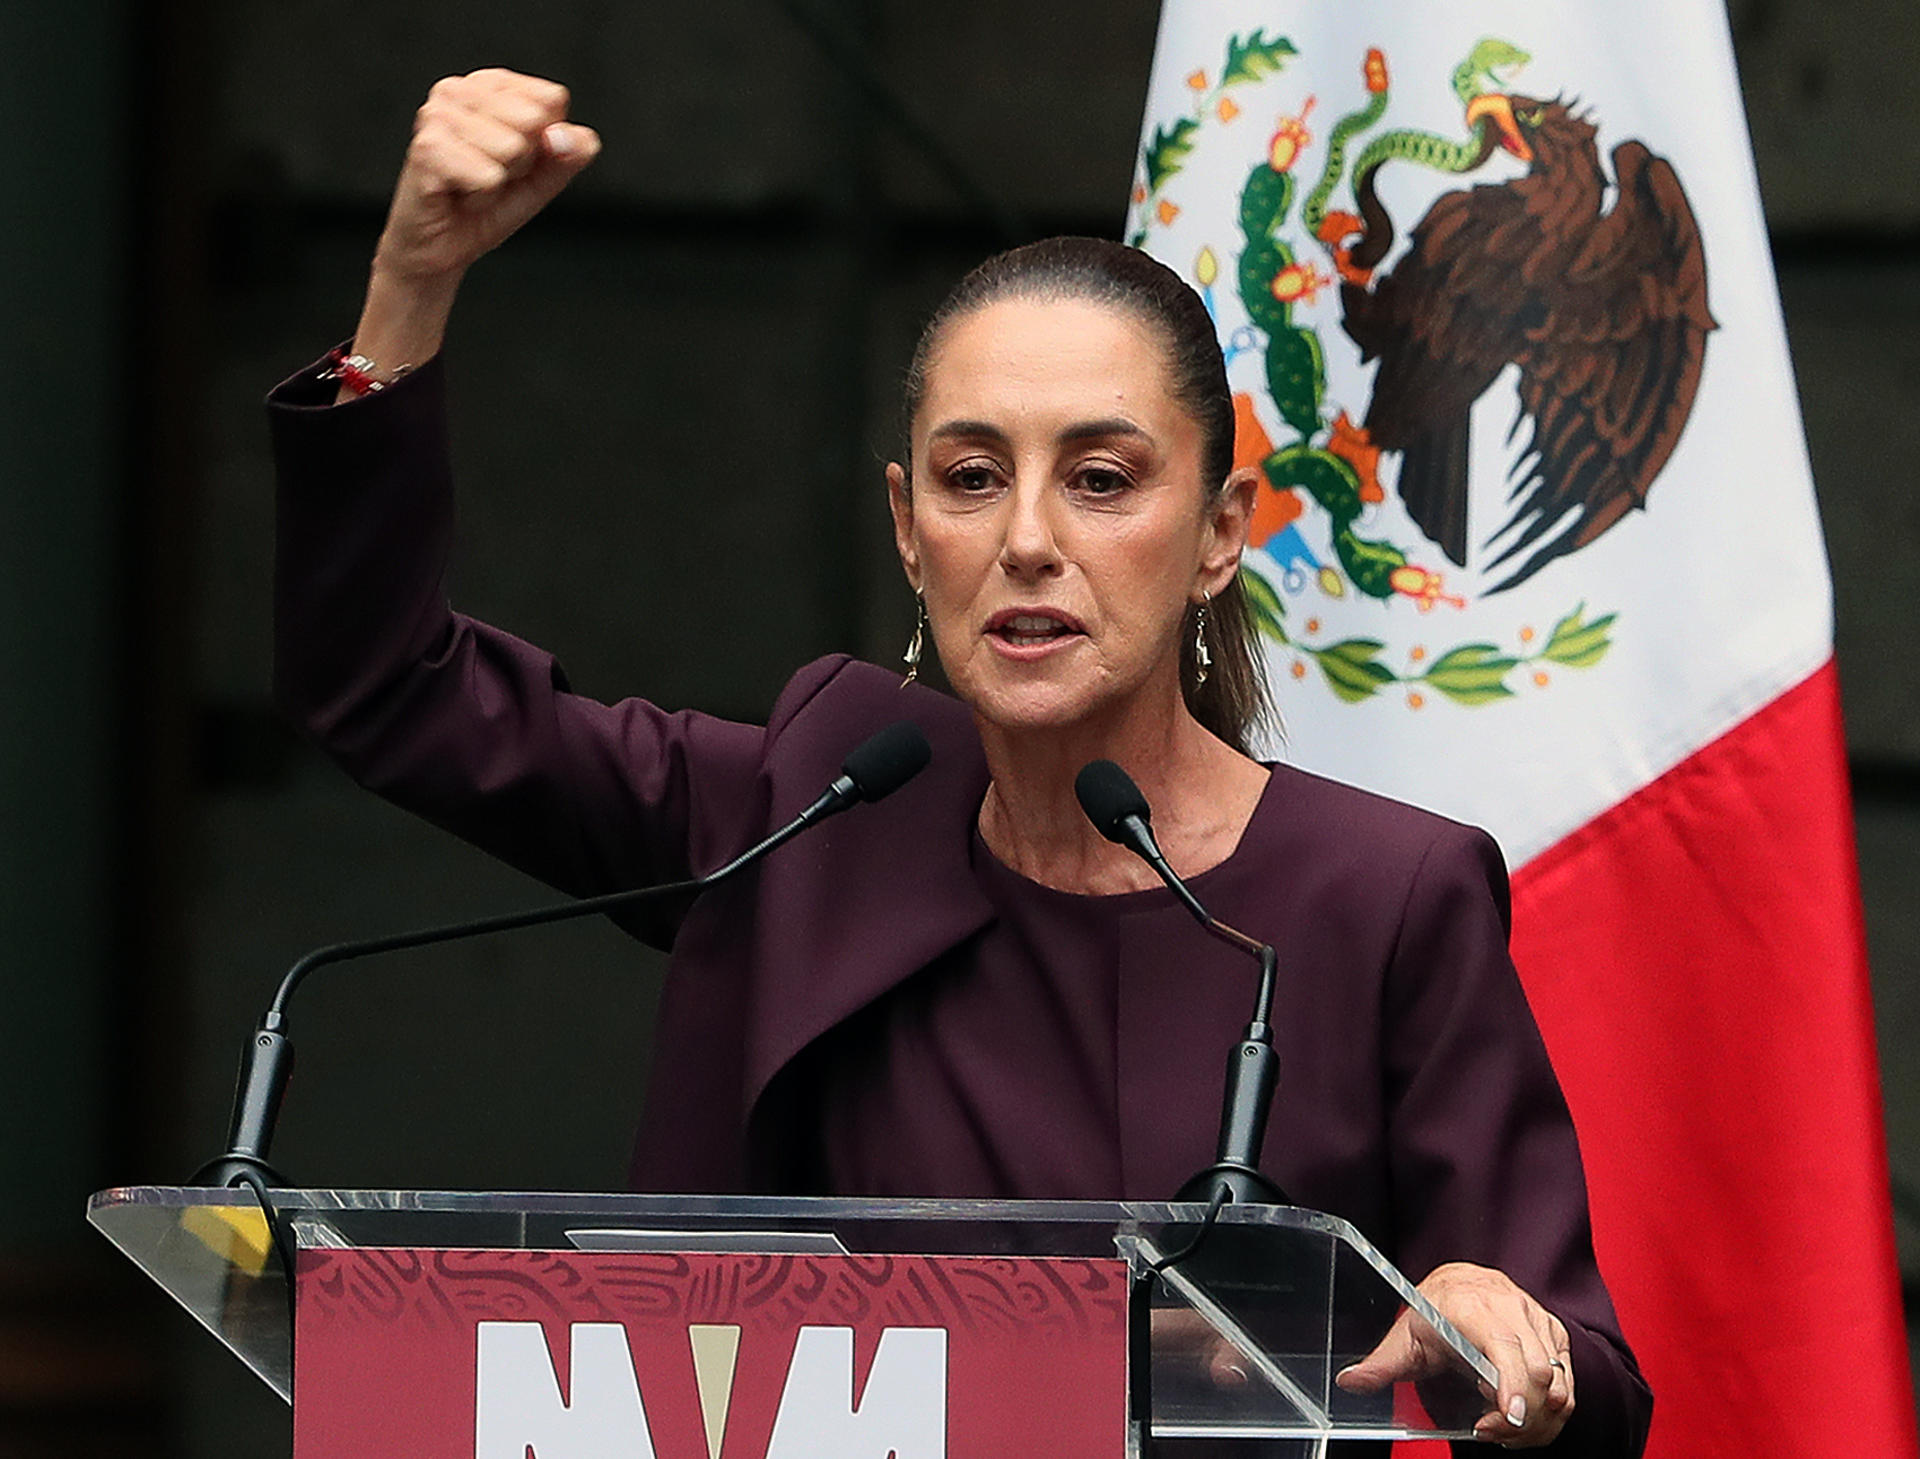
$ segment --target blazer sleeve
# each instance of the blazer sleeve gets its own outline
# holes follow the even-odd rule
[[[1574,1414],[1549,1453],[1629,1459],[1644,1449],[1653,1398],[1624,1339],[1595,1260],[1584,1177],[1572,1121],[1508,952],[1509,908],[1505,867],[1492,839],[1470,828],[1444,823],[1413,874],[1385,986],[1388,1146],[1396,1245],[1402,1264],[1415,1281],[1449,1260],[1472,1262],[1502,1270],[1567,1325],[1576,1390]],[[1462,1444],[1460,1453],[1480,1453],[1484,1446]]]
[[[752,825],[765,731],[695,713],[669,713],[637,698],[610,706],[571,692],[561,666],[547,652],[449,609],[444,584],[453,535],[453,489],[447,441],[443,367],[437,359],[384,391],[338,406],[317,364],[278,387],[268,399],[278,486],[275,576],[274,693],[285,712],[359,783],[569,894],[587,895],[695,875],[733,854]],[[671,943],[674,918],[634,918],[633,930],[655,944]]]

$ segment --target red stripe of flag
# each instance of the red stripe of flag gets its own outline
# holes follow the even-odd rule
[[[1515,954],[1581,1132],[1602,1267],[1656,1398],[1652,1459],[1751,1459],[1756,1456],[1912,1458],[1918,1452],[1889,1200],[1887,1158],[1836,673],[1830,663],[1719,739],[1515,872]]]
[[[1514,873],[1514,953],[1580,1130],[1602,1269],[1657,1401],[1648,1459],[1911,1459],[1919,1453],[1890,1209],[1884,1130],[1836,675],[1831,664]],[[1407,1456],[1438,1452],[1424,1444],[1397,1446]]]

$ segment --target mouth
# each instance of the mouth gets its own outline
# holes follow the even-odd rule
[[[987,636],[1011,649],[1041,649],[1070,639],[1084,636],[1084,627],[1075,617],[1050,609],[1020,608],[1004,610],[989,617],[984,630]]]

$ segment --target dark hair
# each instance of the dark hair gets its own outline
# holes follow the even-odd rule
[[[932,315],[919,338],[906,375],[902,427],[910,442],[912,422],[923,400],[928,366],[944,329],[954,320],[1006,299],[1076,299],[1123,311],[1151,328],[1161,340],[1172,395],[1201,430],[1202,478],[1211,494],[1222,491],[1233,466],[1235,417],[1222,356],[1212,318],[1198,294],[1168,267],[1138,250],[1110,240],[1062,236],[1023,246],[990,258],[964,277]],[[1204,685],[1197,685],[1194,652],[1197,608],[1189,606],[1181,635],[1181,686],[1189,711],[1212,733],[1244,752],[1254,732],[1272,713],[1267,687],[1260,665],[1258,632],[1238,575],[1207,606],[1211,665]]]

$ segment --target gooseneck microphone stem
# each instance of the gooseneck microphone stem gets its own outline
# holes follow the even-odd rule
[[[931,752],[923,733],[909,722],[900,722],[870,738],[848,756],[839,775],[817,799],[773,833],[717,869],[696,878],[621,891],[462,922],[325,946],[305,954],[287,971],[242,1056],[226,1153],[195,1172],[194,1183],[209,1186],[286,1184],[266,1161],[294,1059],[287,1031],[287,1011],[294,992],[311,972],[330,964],[612,912],[647,901],[701,892],[735,875],[813,825],[860,802],[881,800],[926,766]]]
[[[1129,818],[1125,843],[1144,859],[1206,931],[1220,940],[1260,960],[1262,972],[1253,1022],[1264,1027],[1270,1022],[1276,979],[1277,955],[1273,948],[1212,917],[1166,861],[1159,849],[1145,817]]]
[[[855,803],[857,797],[838,798],[836,792],[844,776],[805,811],[754,846],[707,875],[677,882],[636,888],[464,922],[320,947],[302,956],[284,976],[272,1004],[260,1023],[264,1030],[280,1029],[293,993],[311,971],[333,963],[426,946],[448,941],[509,931],[619,910],[650,899],[700,891],[724,880],[835,811]]]
[[[1278,1084],[1279,1060],[1272,1042],[1270,1022],[1276,982],[1276,950],[1213,918],[1166,861],[1152,832],[1148,803],[1126,772],[1113,762],[1102,760],[1089,763],[1076,778],[1076,794],[1091,822],[1104,837],[1133,851],[1145,860],[1208,933],[1259,960],[1261,974],[1254,1015],[1228,1059],[1216,1161],[1190,1179],[1177,1194],[1182,1201],[1286,1204],[1286,1194],[1258,1168],[1271,1104]]]
[[[242,1170],[250,1170],[269,1186],[285,1184],[266,1159],[292,1069],[293,1047],[287,1033],[287,1011],[293,994],[311,972],[331,964],[606,913],[654,899],[695,892],[719,882],[792,837],[819,817],[810,820],[797,818],[731,862],[704,877],[623,891],[464,922],[324,946],[303,955],[284,975],[272,1003],[260,1021],[242,1059],[226,1154],[196,1174],[196,1184],[234,1185]]]

